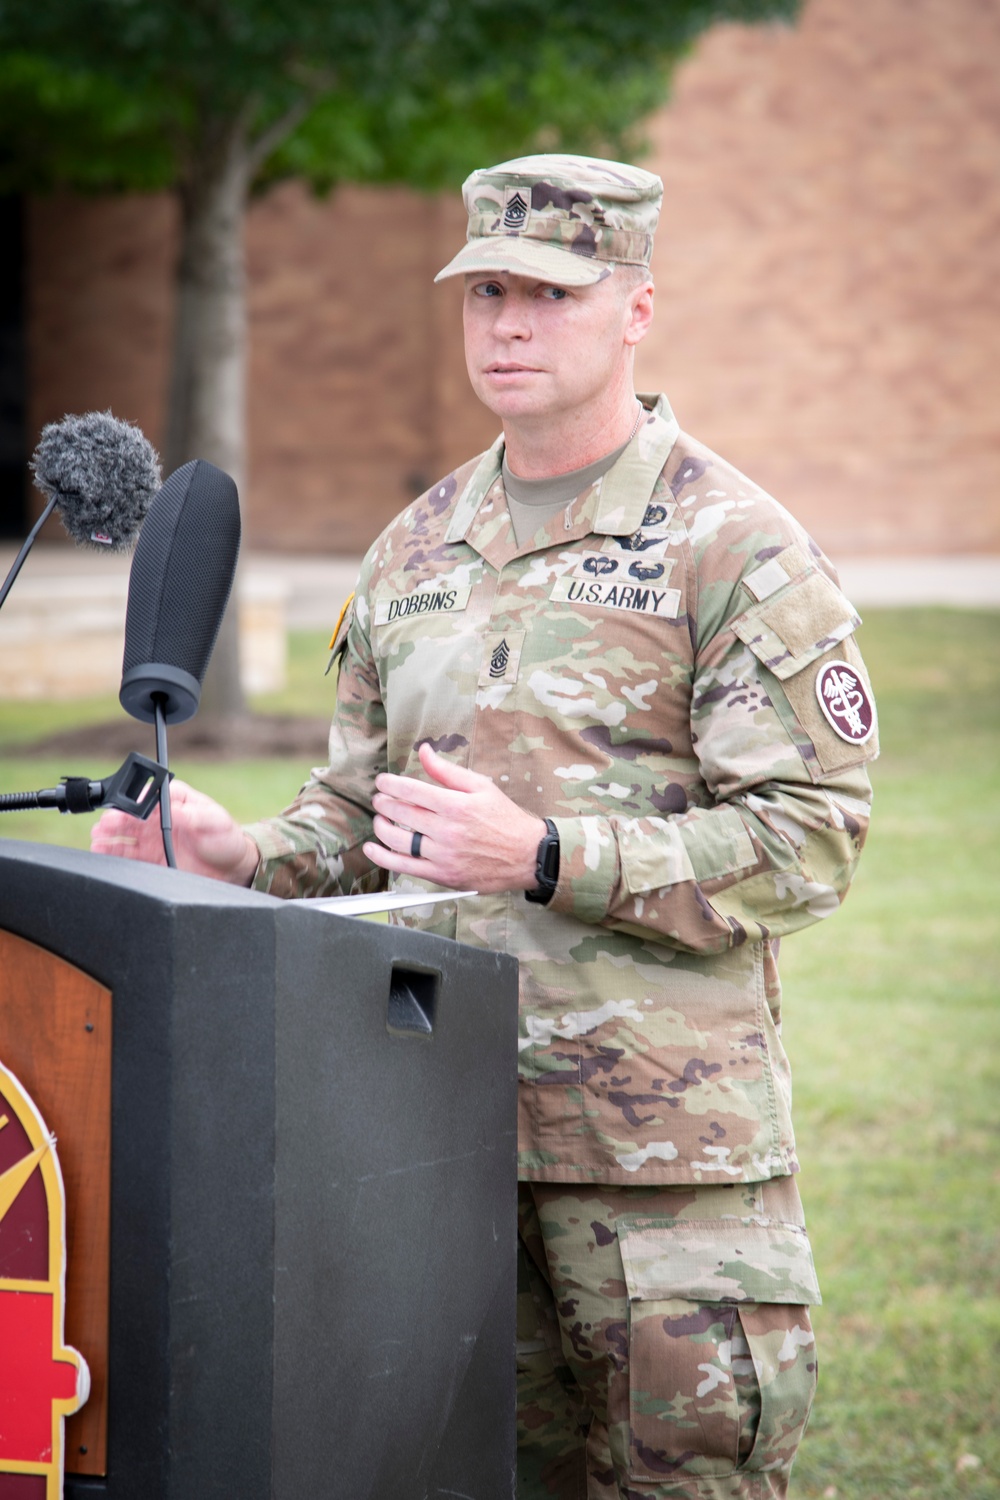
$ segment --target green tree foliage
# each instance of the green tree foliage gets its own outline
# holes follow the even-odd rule
[[[249,194],[281,177],[298,177],[322,191],[342,181],[409,184],[424,189],[456,184],[475,166],[540,149],[629,156],[642,154],[634,130],[666,95],[673,66],[712,22],[790,19],[801,0],[0,0],[0,191],[172,189],[182,210],[174,345],[164,455],[168,469],[194,456],[210,459],[243,483],[246,334],[243,228]],[[235,624],[224,624],[203,701],[227,717],[241,712]]]
[[[324,188],[342,180],[407,183],[428,188],[455,182],[476,163],[529,149],[636,150],[630,131],[667,93],[672,68],[703,29],[720,19],[754,22],[792,17],[800,0],[494,0],[228,0],[0,0],[0,187],[38,189],[56,185],[104,189],[176,187],[197,170],[198,154],[233,121],[257,151],[255,179],[299,175]]]

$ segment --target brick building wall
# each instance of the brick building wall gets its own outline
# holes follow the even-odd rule
[[[1000,378],[995,353],[1000,344],[1000,284],[996,272],[1000,217],[1000,2],[993,0],[808,0],[795,30],[720,29],[707,37],[677,83],[673,105],[652,123],[653,158],[665,182],[666,207],[656,250],[660,316],[644,352],[643,368],[664,381],[683,424],[783,499],[833,551],[1000,551]]]
[[[786,503],[833,553],[1000,551],[1000,383],[994,359],[1000,327],[995,245],[1000,237],[1000,98],[994,78],[1000,47],[999,0],[809,0],[797,27],[721,27],[706,35],[677,76],[672,103],[649,123],[649,165],[665,179],[665,206],[656,252],[658,319],[639,355],[639,388],[667,390],[683,426],[745,469]],[[497,425],[466,388],[457,287],[430,281],[465,235],[461,204],[396,190],[345,188],[323,201],[288,183],[254,203],[247,228],[250,281],[249,480],[243,511],[250,546],[353,554],[423,485],[490,441]],[[31,430],[69,410],[110,406],[158,439],[163,427],[176,230],[173,205],[165,198],[88,201],[63,197],[35,201],[29,219]]]

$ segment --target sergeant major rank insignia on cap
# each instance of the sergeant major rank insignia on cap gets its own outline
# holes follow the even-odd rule
[[[503,224],[507,229],[519,230],[523,227],[528,215],[528,206],[520,191],[515,190],[507,202],[503,216]]]
[[[663,191],[660,177],[627,164],[560,153],[521,157],[473,172],[462,186],[468,217],[465,245],[436,276],[437,281],[460,275],[503,272],[537,278],[565,287],[591,285],[607,277],[617,263],[648,267]]]

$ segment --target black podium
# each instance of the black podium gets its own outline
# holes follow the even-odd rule
[[[64,1024],[73,1046],[98,1046],[103,1028],[109,1035],[110,1235],[104,1268],[91,1258],[89,1285],[109,1277],[102,1472],[94,1472],[93,1445],[67,1441],[65,1494],[69,1500],[431,1500],[446,1496],[507,1500],[513,1495],[514,1415],[516,964],[510,959],[416,932],[346,918],[154,867],[0,839],[0,938],[7,943],[7,998],[0,1007],[0,1056],[46,1112],[47,1007],[69,1002],[71,970],[105,997],[106,1010],[86,997]],[[23,1061],[5,1056],[5,1013],[31,1016]],[[73,1191],[67,1174],[69,1245],[73,1257]],[[69,1126],[62,1126],[59,1157],[73,1154]]]

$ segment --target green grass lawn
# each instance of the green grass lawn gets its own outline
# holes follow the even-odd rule
[[[1000,919],[1000,613],[901,610],[870,613],[860,636],[879,702],[883,754],[873,770],[875,805],[870,841],[854,888],[837,920],[799,934],[784,945],[785,1041],[793,1061],[802,1188],[824,1292],[815,1320],[820,1346],[820,1392],[791,1486],[797,1500],[892,1500],[896,1497],[983,1500],[1000,1495],[1000,1159],[996,1150],[1000,1112]]]
[[[115,695],[66,703],[0,701],[0,792],[57,786],[64,775],[85,776],[98,779],[114,771],[121,758],[25,755],[23,747],[59,731],[126,717]],[[304,762],[275,760],[198,763],[170,754],[170,767],[178,778],[188,781],[226,805],[240,821],[248,821],[284,807],[298,790],[310,766]],[[334,678],[323,676],[328,659],[327,634],[298,632],[289,637],[287,686],[280,691],[252,699],[252,709],[272,714],[325,714],[334,701]],[[45,810],[0,814],[0,836],[88,849],[90,829],[99,814],[66,816]],[[133,750],[155,758],[155,737],[153,727],[136,721]]]
[[[872,833],[855,887],[841,915],[787,941],[783,948],[785,1039],[794,1066],[802,1188],[826,1300],[814,1317],[820,1341],[820,1393],[791,1484],[794,1500],[993,1500],[1000,1495],[1000,1160],[996,1151],[1000,1109],[1000,949],[1000,613],[929,610],[871,611],[860,636],[879,700],[883,754],[874,769],[876,796]],[[108,716],[115,705],[90,703],[43,710],[0,704],[1,789],[49,786],[68,772],[99,775],[114,767],[29,762],[16,749],[44,730]],[[296,791],[306,766],[277,761],[200,766],[179,762],[175,769],[246,818],[276,809]],[[296,639],[289,690],[260,707],[310,713],[326,699],[324,641]],[[88,819],[44,814],[4,815],[1,834],[86,846]],[[136,748],[152,753],[139,726]]]

